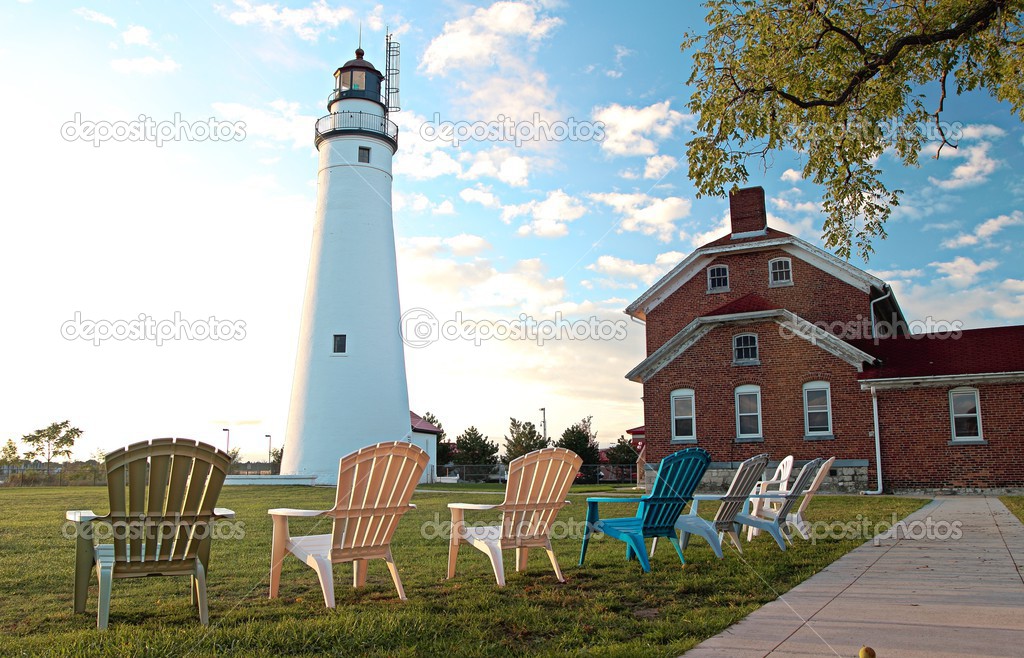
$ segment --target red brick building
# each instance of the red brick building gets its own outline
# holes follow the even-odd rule
[[[647,357],[626,376],[643,384],[646,454],[649,464],[690,444],[705,447],[723,472],[756,453],[769,452],[775,460],[792,453],[798,463],[821,456],[836,456],[832,485],[841,489],[981,488],[1024,487],[1024,326],[913,335],[887,283],[800,239],[767,226],[763,189],[750,187],[731,196],[732,233],[699,247],[627,308],[627,313],[646,323]]]

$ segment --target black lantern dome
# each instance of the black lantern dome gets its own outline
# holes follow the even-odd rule
[[[335,72],[336,86],[328,101],[328,110],[332,112],[331,105],[336,101],[347,98],[357,98],[369,100],[382,104],[382,95],[381,91],[384,75],[369,62],[363,58],[365,52],[359,47],[355,52],[355,59],[349,60]]]

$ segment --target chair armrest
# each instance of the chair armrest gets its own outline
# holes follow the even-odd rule
[[[293,517],[314,517],[323,515],[328,513],[332,510],[307,510],[287,508],[276,508],[268,510],[268,514],[272,516]]]
[[[226,508],[214,508],[214,518],[219,519],[235,519],[235,513],[233,510]]]
[[[497,505],[478,504],[458,503],[448,503],[448,509],[473,510],[489,510],[499,506]]]
[[[643,502],[644,498],[620,497],[587,497],[587,503],[636,503]]]
[[[70,510],[66,512],[66,520],[78,523],[85,523],[90,522],[101,517],[102,516],[97,514],[90,510]]]
[[[415,504],[411,503],[409,503],[409,507],[412,509],[416,509],[418,507]]]

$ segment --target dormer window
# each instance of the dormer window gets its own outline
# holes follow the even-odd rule
[[[739,365],[759,365],[758,346],[757,335],[750,333],[736,335],[733,338],[733,363]]]
[[[793,285],[791,259],[789,258],[776,258],[769,261],[769,287],[785,286]]]
[[[708,268],[707,272],[708,284],[707,292],[711,293],[724,292],[729,292],[729,277],[728,266],[724,265],[715,265]]]

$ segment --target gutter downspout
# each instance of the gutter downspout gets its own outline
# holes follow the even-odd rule
[[[875,447],[877,484],[877,489],[870,491],[862,491],[861,494],[866,495],[880,495],[883,491],[883,482],[881,462],[880,428],[878,408],[878,400],[876,388],[873,385],[870,390],[872,395],[873,412]]]
[[[872,339],[877,340],[876,323],[875,308],[875,304],[891,297],[892,293],[892,289],[888,284],[884,284],[883,290],[887,291],[885,295],[874,300],[870,304],[871,328],[871,335]]]

